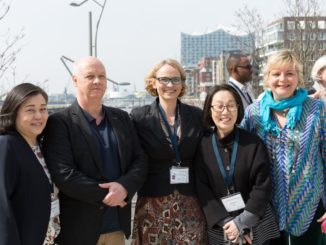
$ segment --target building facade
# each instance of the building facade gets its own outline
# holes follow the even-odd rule
[[[250,44],[252,39],[249,35],[240,35],[234,32],[224,29],[220,28],[216,30],[208,33],[196,34],[191,34],[181,33],[181,63],[185,66],[195,66],[202,57],[217,57],[224,51],[241,50],[245,52],[250,53],[252,48]]]
[[[262,45],[259,49],[261,54],[262,62],[259,66],[263,67],[268,57],[274,53],[282,49],[287,49],[292,50],[296,53],[303,65],[303,74],[306,82],[308,82],[312,65],[319,57],[325,54],[326,46],[326,16],[303,16],[301,17],[284,17],[273,22],[268,25],[263,32],[263,40]]]

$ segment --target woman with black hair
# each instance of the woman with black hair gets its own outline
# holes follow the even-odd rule
[[[53,184],[41,150],[39,138],[46,124],[48,118],[47,103],[48,98],[46,93],[39,87],[29,83],[23,83],[13,88],[8,94],[0,111],[0,245],[47,245],[54,244],[54,239],[58,234],[60,230],[59,217],[59,207],[58,192]]]
[[[244,243],[255,244],[267,244],[269,240],[279,235],[278,229],[270,208],[271,190],[271,185],[269,173],[269,163],[266,149],[262,141],[255,135],[235,126],[240,123],[244,113],[241,99],[235,90],[230,85],[218,85],[213,88],[212,92],[207,95],[204,106],[204,122],[209,130],[202,138],[196,162],[196,182],[199,199],[206,217],[209,240],[209,244],[240,244]]]

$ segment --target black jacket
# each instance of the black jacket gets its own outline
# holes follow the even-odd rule
[[[145,183],[138,193],[139,196],[154,197],[165,196],[171,194],[176,188],[182,195],[192,195],[194,192],[194,162],[196,151],[202,135],[202,111],[198,108],[181,103],[179,103],[179,112],[181,119],[181,138],[179,146],[179,150],[182,166],[188,166],[190,169],[190,184],[170,184],[169,173],[170,167],[175,163],[175,159],[173,151],[168,142],[165,134],[162,128],[160,121],[158,105],[158,99],[151,104],[142,107],[133,109],[131,113],[131,117],[133,121],[139,137],[142,146],[148,158],[149,172]]]
[[[42,245],[44,241],[49,223],[51,204],[51,197],[52,187],[41,165],[28,143],[17,133],[13,132],[5,135],[0,135],[0,245]]]
[[[234,176],[233,180],[235,192],[241,192],[243,198],[246,205],[245,209],[259,217],[263,217],[268,204],[271,198],[271,184],[269,166],[268,154],[265,146],[259,137],[242,129],[239,129],[239,138],[238,153],[236,159]],[[199,153],[196,159],[196,182],[199,199],[204,211],[209,229],[229,216],[229,215],[219,198],[226,196],[227,192],[224,181],[217,163],[211,141],[212,134],[208,134],[201,140]],[[223,154],[222,159],[223,162]]]
[[[96,244],[100,235],[103,218],[107,207],[101,202],[107,193],[107,190],[99,188],[98,184],[107,182],[104,176],[103,164],[100,155],[100,151],[96,146],[96,142],[88,123],[84,116],[82,110],[76,102],[62,112],[56,113],[50,116],[44,134],[44,149],[47,162],[54,181],[60,190],[61,230],[58,241],[60,245],[69,245],[74,244],[85,245]],[[136,133],[134,132],[132,123],[127,113],[119,109],[104,106],[105,113],[117,139],[119,156],[121,167],[121,176],[116,181],[124,186],[128,193],[129,200],[141,186],[147,173],[147,165],[145,157],[140,147]],[[131,212],[131,203],[129,202],[125,207],[118,209],[119,215],[120,225],[127,238],[130,234]]]

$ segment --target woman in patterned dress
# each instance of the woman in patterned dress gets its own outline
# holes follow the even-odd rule
[[[325,210],[326,204],[325,191],[326,137],[326,112],[322,102],[307,96],[306,90],[299,87],[303,86],[302,67],[293,52],[286,50],[282,50],[270,57],[264,71],[264,85],[268,88],[260,101],[256,102],[246,109],[242,126],[247,129],[259,135],[268,148],[271,165],[272,187],[272,200],[282,237],[270,243],[279,245],[286,244],[309,244],[319,245],[326,244],[325,236],[320,229],[326,225],[326,217]]]
[[[27,83],[23,83],[13,88],[7,95],[0,112],[0,245],[47,245],[54,244],[54,239],[60,232],[58,191],[53,184],[41,151],[39,137],[43,130],[46,124],[48,116],[47,105],[47,94],[40,88],[32,84]]]
[[[150,95],[158,97],[152,104],[133,109],[131,115],[142,146],[148,158],[149,166],[149,173],[143,186],[138,193],[134,222],[132,244],[142,245],[151,244],[206,244],[206,236],[205,221],[195,193],[194,182],[194,157],[202,134],[201,109],[184,104],[178,100],[185,92],[185,73],[181,65],[176,60],[168,59],[161,62],[152,69],[146,78],[146,88]]]

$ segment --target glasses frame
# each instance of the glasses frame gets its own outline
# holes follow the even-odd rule
[[[230,110],[230,106],[233,106],[233,104],[230,105],[230,104],[226,105],[221,105],[222,106],[222,110],[216,109],[215,107],[220,105],[212,105],[211,104],[211,109],[215,112],[217,112],[222,113],[226,108],[228,112],[234,112],[238,111],[239,105],[240,104],[235,104],[235,105],[234,109]]]
[[[254,67],[250,64],[249,64],[245,66],[241,65],[237,65],[237,67],[243,68],[248,70],[252,70],[253,68]]]
[[[160,84],[167,85],[170,83],[173,85],[178,85],[182,84],[182,80],[183,81],[181,77],[170,77],[172,78],[166,77],[156,77],[156,79]],[[166,81],[168,82],[163,81],[162,79],[168,80]],[[175,80],[178,79],[177,81]]]

